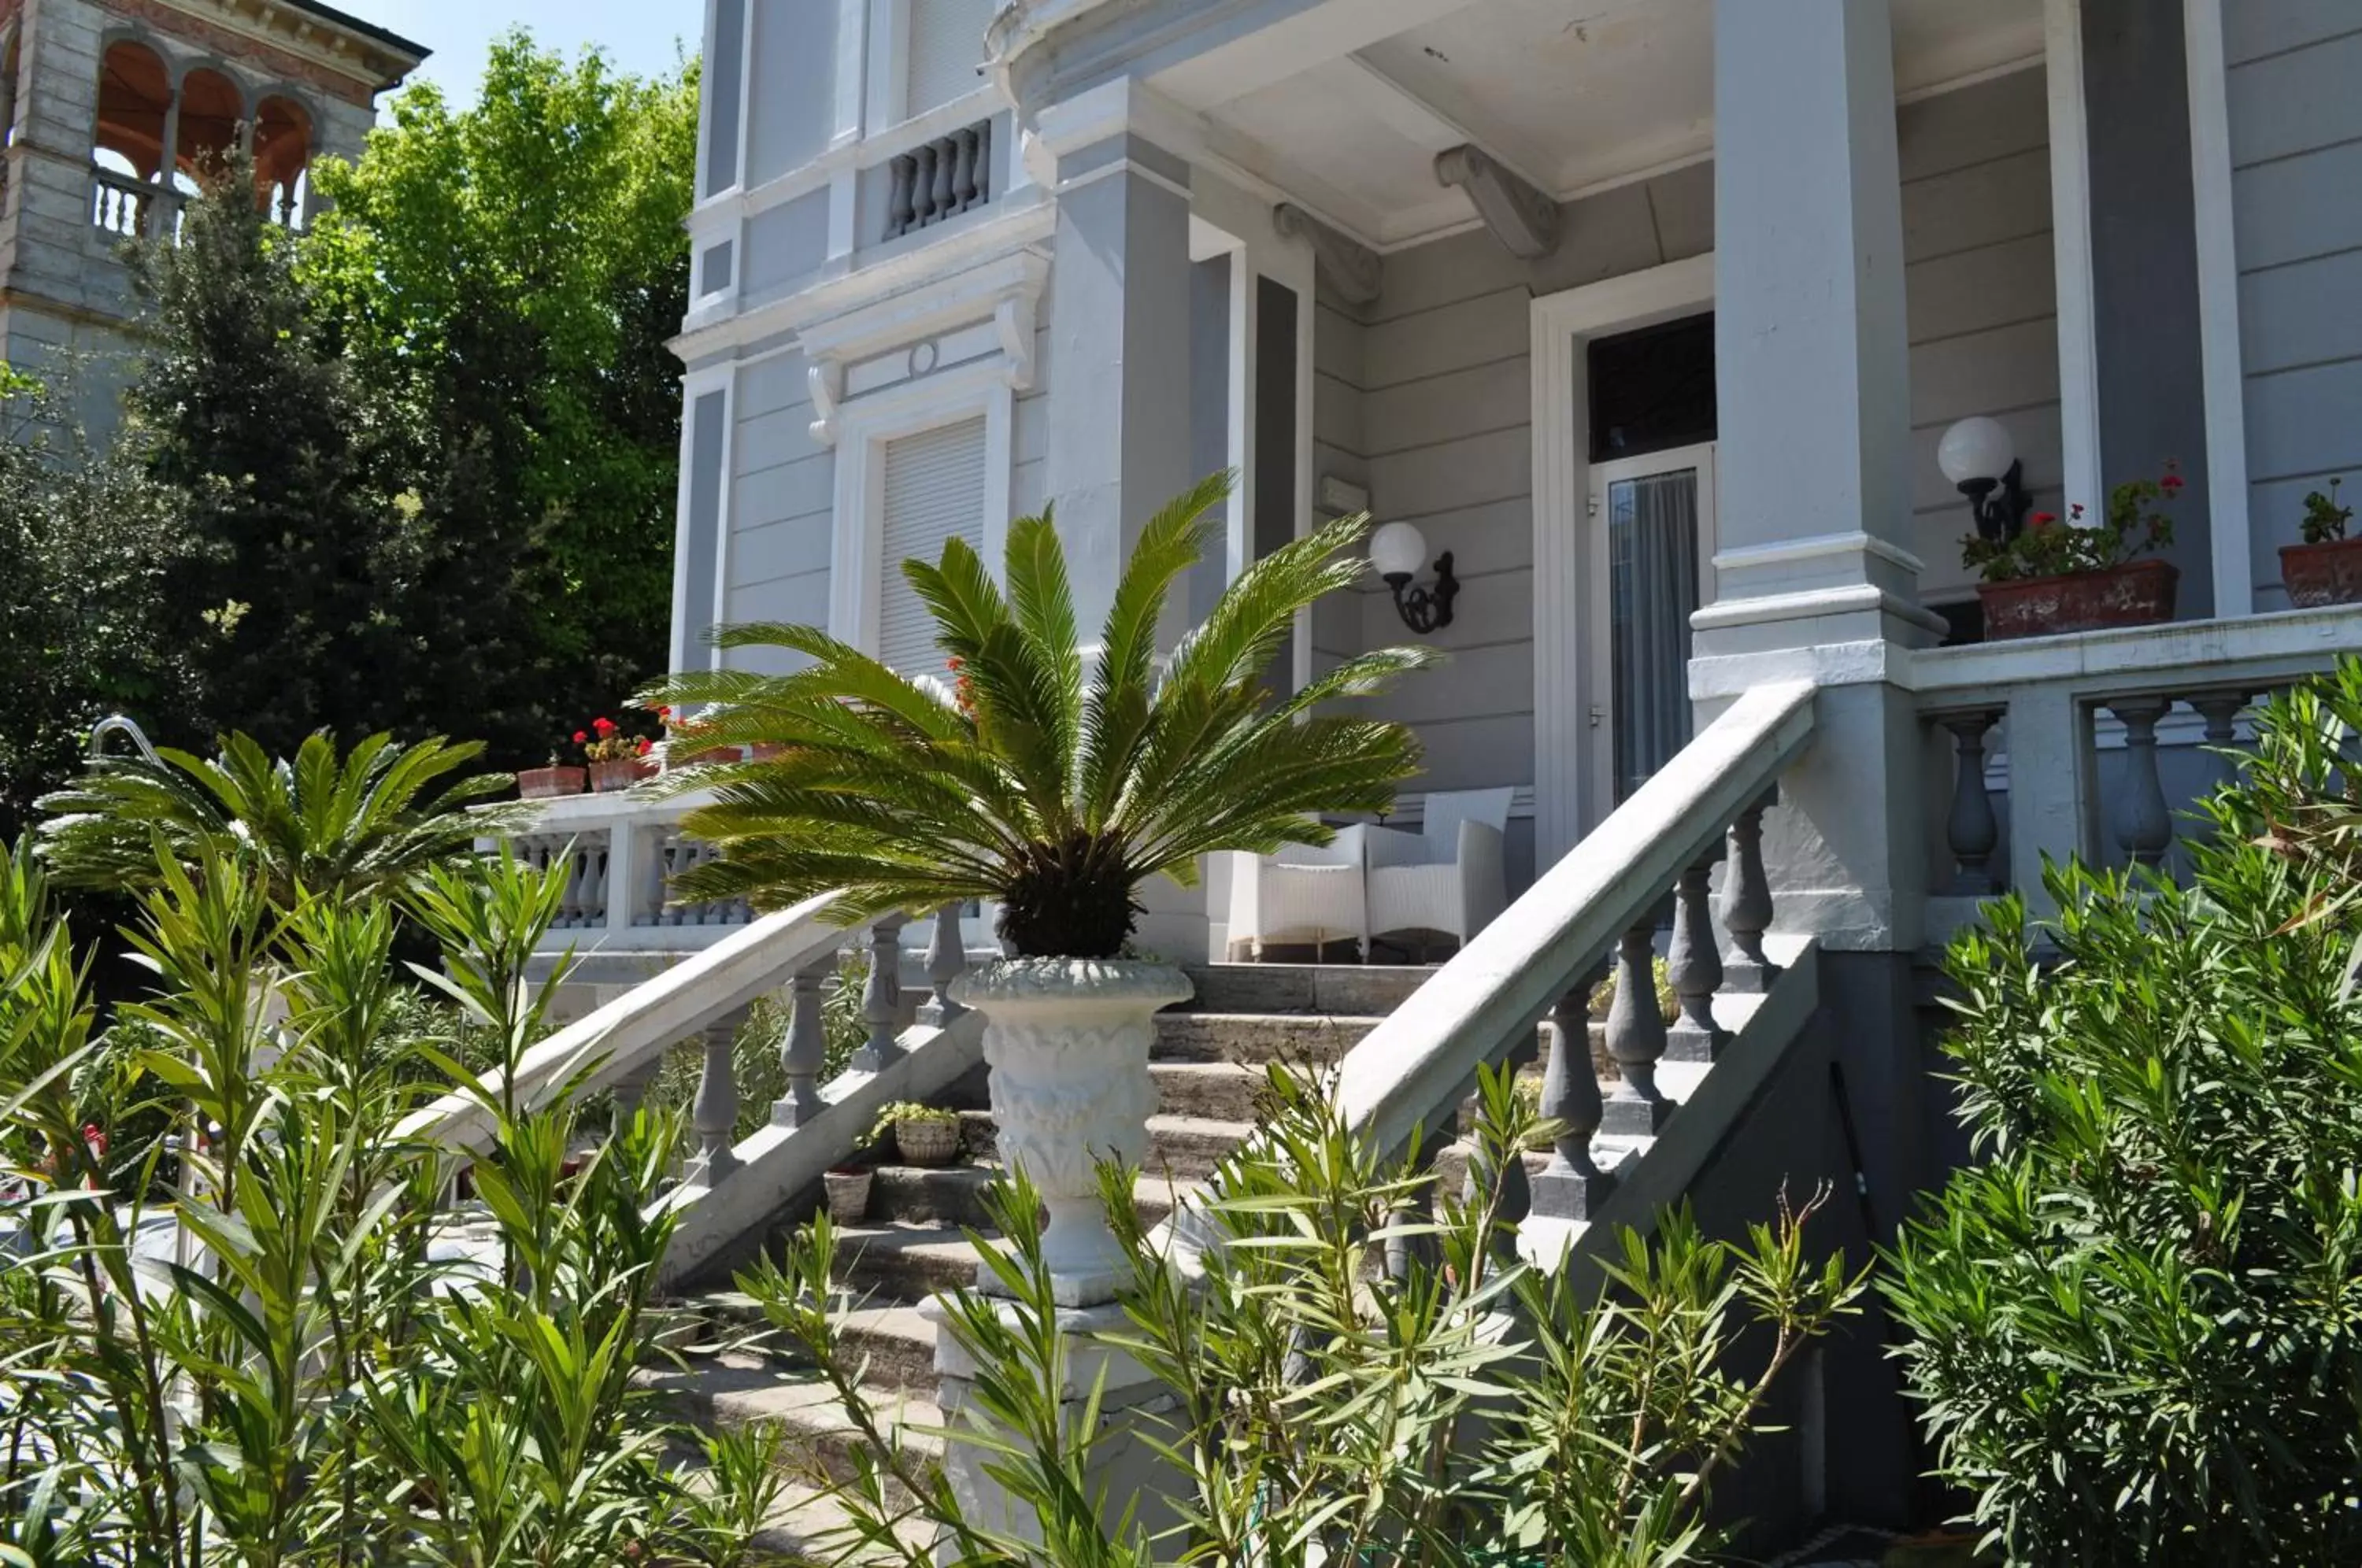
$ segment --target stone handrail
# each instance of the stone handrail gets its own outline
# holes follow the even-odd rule
[[[2090,863],[2162,865],[2172,856],[2180,812],[2233,770],[2231,762],[2202,750],[2235,743],[2242,712],[2255,698],[2329,667],[2337,655],[2362,646],[2362,605],[1923,650],[1913,657],[1908,675],[1928,728],[1930,797],[1948,802],[1942,821],[1930,826],[1930,934],[1937,938],[1975,918],[1976,901],[2009,888],[2022,892],[2037,916],[2049,911],[2041,879],[2042,861],[2081,856]],[[1996,804],[1996,774],[2007,801]]]
[[[1478,1066],[1499,1062],[1548,1015],[1572,1006],[1553,1035],[1551,1083],[1543,1109],[1584,1142],[1601,1124],[1597,1112],[1571,1102],[1591,1083],[1584,1009],[1604,953],[1616,949],[1618,986],[1608,1041],[1625,1072],[1607,1124],[1656,1123],[1662,1118],[1653,1069],[1667,1049],[1668,1030],[1652,1006],[1627,1007],[1629,998],[1654,998],[1652,934],[1669,891],[1676,897],[1672,980],[1685,1005],[1680,1024],[1707,1032],[1702,1049],[1713,1050],[1709,1001],[1727,977],[1760,990],[1769,967],[1760,943],[1772,911],[1757,838],[1764,799],[1812,735],[1815,689],[1805,681],[1758,687],[1739,699],[1343,1058],[1335,1094],[1350,1123],[1383,1147],[1403,1147],[1418,1130],[1447,1127]],[[1722,906],[1735,950],[1727,965],[1716,950],[1707,902],[1707,871],[1728,830],[1734,854]],[[1565,1164],[1580,1172],[1589,1158],[1562,1145]]]

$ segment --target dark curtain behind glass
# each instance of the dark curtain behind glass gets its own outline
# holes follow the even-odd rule
[[[1692,720],[1685,671],[1691,650],[1690,615],[1698,608],[1699,558],[1696,471],[1682,470],[1613,483],[1608,494],[1613,670],[1614,761],[1617,801],[1622,801],[1668,762],[1691,738]]]

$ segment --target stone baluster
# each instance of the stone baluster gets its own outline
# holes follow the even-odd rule
[[[2203,692],[2186,699],[2204,721],[2204,743],[2213,753],[2218,782],[2224,785],[2236,783],[2240,771],[2236,756],[2225,755],[2237,742],[2236,720],[2254,694],[2243,688]]]
[[[854,1057],[854,1066],[866,1072],[877,1073],[900,1057],[902,1051],[898,1039],[900,1021],[900,933],[906,920],[899,913],[880,917],[870,928],[870,967],[863,996],[863,1013],[868,1026],[868,1038]]]
[[[1541,1094],[1541,1116],[1558,1124],[1551,1164],[1533,1184],[1532,1205],[1535,1213],[1570,1220],[1587,1220],[1608,1189],[1608,1176],[1596,1165],[1591,1146],[1603,1121],[1603,1099],[1589,1042],[1590,996],[1606,969],[1604,962],[1584,975],[1575,987],[1561,997],[1551,1014],[1550,1052]]]
[[[992,193],[992,124],[988,120],[978,123],[972,130],[976,149],[971,205],[983,205],[990,201]]]
[[[635,868],[638,887],[633,924],[650,927],[665,924],[668,892],[668,851],[676,829],[666,827],[654,827],[637,836],[638,856]]]
[[[937,144],[930,142],[912,149],[915,165],[913,190],[913,227],[923,227],[933,222],[938,215],[935,194],[935,178],[938,157]]]
[[[690,1159],[685,1179],[688,1186],[711,1188],[730,1174],[738,1165],[733,1147],[739,1100],[733,1073],[732,1044],[742,1010],[711,1024],[702,1032],[703,1066],[691,1110],[691,1124],[698,1137],[698,1151]]]
[[[619,1076],[612,1088],[614,1113],[613,1127],[618,1132],[627,1127],[645,1103],[646,1095],[661,1070],[663,1058],[660,1055],[650,1056],[647,1060]]]
[[[1768,793],[1740,812],[1728,832],[1729,853],[1721,911],[1730,944],[1725,958],[1724,989],[1741,994],[1760,994],[1767,990],[1779,971],[1764,954],[1763,938],[1772,917],[1772,902],[1761,851],[1762,816],[1772,799]]]
[[[2156,724],[2172,707],[2171,698],[2145,696],[2111,701],[2107,708],[2125,726],[2125,778],[2114,794],[2113,824],[2117,844],[2134,865],[2152,867],[2161,864],[2172,843],[2173,823],[2159,777]]]
[[[955,213],[966,211],[975,203],[977,137],[972,128],[952,132],[946,139],[951,149],[952,175],[950,186],[950,211]]]
[[[1384,1247],[1384,1263],[1387,1277],[1398,1286],[1408,1281],[1416,1268],[1433,1266],[1440,1253],[1438,1239],[1432,1232],[1413,1235],[1398,1233],[1402,1228],[1429,1226],[1435,1221],[1439,1185],[1434,1165],[1445,1141],[1438,1135],[1422,1136],[1411,1166],[1404,1175],[1418,1180],[1400,1211],[1391,1217],[1390,1225],[1396,1232],[1386,1236]]]
[[[1947,823],[1948,846],[1955,863],[1953,891],[1966,896],[1985,896],[2002,890],[1991,869],[1991,860],[1999,841],[1998,821],[1987,784],[1985,736],[2001,715],[2000,711],[1981,710],[1946,715],[1939,722],[1954,737],[1956,756],[1954,789]]]
[[[807,1122],[824,1108],[818,1080],[825,1062],[824,984],[838,964],[833,951],[797,974],[790,983],[790,1019],[782,1036],[781,1061],[786,1081],[786,1094],[773,1104],[774,1125],[791,1130]]]
[[[577,929],[585,925],[586,889],[588,875],[589,849],[579,838],[568,843],[563,851],[566,880],[557,924],[568,929]]]
[[[1619,1068],[1620,1081],[1614,1094],[1604,1099],[1603,1131],[1624,1135],[1652,1135],[1661,1128],[1672,1109],[1656,1083],[1656,1066],[1665,1055],[1669,1039],[1654,986],[1654,922],[1645,918],[1623,933],[1617,961],[1617,987],[1606,1024],[1608,1051]]]
[[[1471,1207],[1483,1200],[1489,1189],[1498,1194],[1492,1243],[1496,1254],[1507,1260],[1515,1258],[1517,1231],[1534,1211],[1532,1183],[1519,1148],[1504,1149],[1500,1167],[1496,1172],[1480,1141],[1474,1144],[1463,1181],[1462,1201]]]
[[[954,145],[948,138],[934,143],[933,198],[930,222],[940,222],[954,214],[953,194],[955,155]]]
[[[1724,968],[1715,933],[1709,881],[1716,855],[1709,854],[1683,870],[1677,882],[1672,935],[1667,961],[1669,982],[1680,1002],[1680,1016],[1669,1031],[1666,1055],[1674,1061],[1712,1063],[1730,1038],[1713,1018],[1712,1002],[1723,981]]]
[[[949,987],[967,968],[962,922],[962,907],[956,903],[945,905],[934,914],[924,964],[932,989],[931,1000],[922,1012],[923,1020],[945,1028],[968,1010],[950,998]]]
[[[891,239],[908,232],[915,223],[914,202],[917,186],[917,161],[913,155],[907,153],[894,156],[889,161],[890,182],[888,219],[885,237]]]
[[[586,877],[581,924],[587,928],[603,927],[606,922],[610,856],[612,835],[602,834],[586,841],[582,849]]]

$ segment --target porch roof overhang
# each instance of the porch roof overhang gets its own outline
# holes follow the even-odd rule
[[[1713,152],[1713,0],[1158,0],[1114,6],[1101,0],[1016,0],[994,23],[995,69],[1026,117],[1113,81],[1128,78],[1197,120],[1227,161],[1294,199],[1350,237],[1380,251],[1397,249],[1474,225],[1471,194],[1438,178],[1438,155],[1467,146],[1540,196],[1563,202],[1705,160]],[[1907,101],[2041,61],[2044,44],[2041,0],[1892,0],[1898,94]]]

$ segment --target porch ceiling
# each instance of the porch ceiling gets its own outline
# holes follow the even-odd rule
[[[1712,144],[1711,0],[1476,0],[1352,51],[1308,61],[1292,74],[1221,103],[1199,103],[1235,159],[1382,248],[1399,248],[1471,220],[1465,196],[1438,183],[1431,167],[1435,152],[1472,140],[1529,182],[1562,199],[1709,154]],[[1913,95],[2041,56],[2041,0],[1892,0],[1899,92]]]

